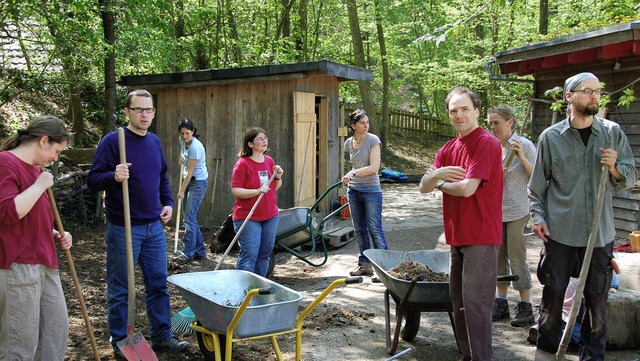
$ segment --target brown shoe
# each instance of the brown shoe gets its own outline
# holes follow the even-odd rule
[[[532,311],[532,307],[531,303],[527,302],[519,302],[516,306],[516,313],[515,317],[511,320],[510,324],[515,327],[525,327],[530,325],[534,323],[535,319]]]
[[[494,298],[494,304],[492,308],[492,321],[497,321],[502,319],[506,319],[510,318],[509,308],[507,299],[501,298]]]

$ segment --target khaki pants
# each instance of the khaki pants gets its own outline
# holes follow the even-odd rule
[[[0,269],[0,359],[9,361],[24,360],[63,361],[67,345],[69,330],[68,314],[59,275],[58,270],[39,265],[18,264],[14,263],[9,270]]]

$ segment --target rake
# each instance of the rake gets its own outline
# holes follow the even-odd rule
[[[189,326],[193,321],[195,319],[195,315],[190,307],[187,307],[177,313],[171,317],[171,330],[173,331],[174,335],[178,335],[186,333],[192,333],[194,332]]]

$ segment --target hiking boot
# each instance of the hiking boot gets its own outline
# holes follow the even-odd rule
[[[152,347],[154,351],[164,351],[172,353],[176,353],[185,351],[190,347],[190,343],[186,341],[180,341],[177,337],[173,336],[169,338],[162,341],[158,343],[154,343]]]
[[[350,272],[351,277],[352,276],[364,276],[373,275],[373,270],[371,265],[361,264],[354,270]]]
[[[192,259],[188,258],[184,253],[180,253],[180,254],[172,259],[175,263],[182,265],[184,265],[192,262]]]
[[[531,303],[527,302],[518,302],[516,306],[516,313],[515,317],[511,320],[510,324],[515,327],[525,327],[534,323],[534,316],[532,311],[532,307]]]
[[[535,345],[537,343],[538,329],[538,325],[536,324],[529,328],[527,340],[530,343]]]
[[[510,318],[509,308],[507,299],[501,298],[494,298],[494,304],[492,308],[492,321],[497,321],[502,319],[506,319]]]
[[[125,361],[127,360],[123,353],[118,347],[114,347],[113,349],[114,353],[114,359],[120,361]]]

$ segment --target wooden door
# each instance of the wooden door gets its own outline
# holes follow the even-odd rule
[[[294,92],[294,140],[294,200],[295,206],[310,206],[315,202],[316,188],[316,153],[317,149],[316,142],[316,127],[317,119],[315,111],[315,93]]]

